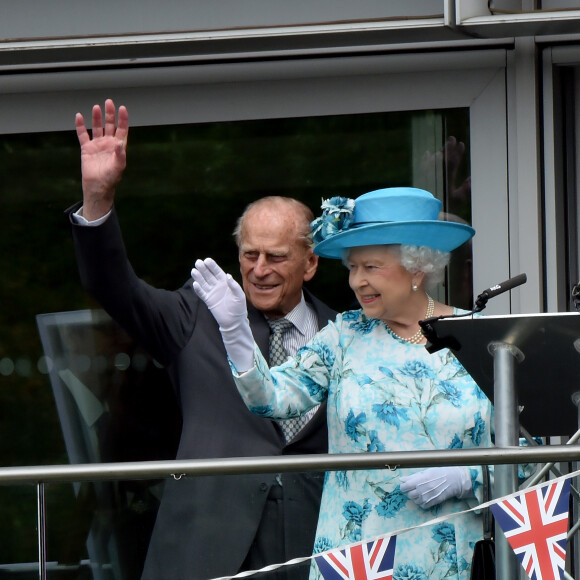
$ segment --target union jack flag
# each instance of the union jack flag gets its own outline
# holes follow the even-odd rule
[[[568,478],[541,487],[504,500],[490,506],[492,513],[529,577],[533,580],[562,580],[566,555],[566,539],[568,528],[570,482]]]
[[[362,544],[357,544],[344,549],[339,549],[316,556],[315,560],[325,580],[392,580],[396,540],[396,536],[391,536],[378,539],[378,540]]]

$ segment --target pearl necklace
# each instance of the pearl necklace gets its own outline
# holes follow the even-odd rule
[[[400,336],[392,330],[392,328],[385,322],[387,328],[393,336],[405,342],[412,344],[417,344],[421,343],[424,339],[421,327],[412,337],[406,338]],[[428,301],[428,305],[426,313],[425,318],[429,318],[433,316],[434,310],[434,302],[431,296],[427,295]]]

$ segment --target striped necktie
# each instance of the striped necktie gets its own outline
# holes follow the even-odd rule
[[[292,322],[284,318],[278,319],[269,319],[268,322],[272,331],[269,340],[269,363],[271,367],[277,366],[285,362],[288,358],[288,354],[283,345],[282,338],[284,333],[294,326]],[[306,424],[314,412],[309,412],[301,417],[279,420],[278,422],[284,434],[287,443],[291,441]]]

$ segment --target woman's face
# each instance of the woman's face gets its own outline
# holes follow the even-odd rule
[[[349,272],[349,283],[366,315],[373,318],[377,318],[385,321],[396,320],[399,314],[405,311],[412,293],[413,275],[401,265],[399,246],[391,245],[377,245],[354,248],[350,249],[346,262]]]

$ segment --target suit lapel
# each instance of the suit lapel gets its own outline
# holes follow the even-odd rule
[[[265,359],[268,360],[269,346],[268,347],[269,341],[270,330],[263,314],[247,301],[248,318],[254,339],[261,351]]]

